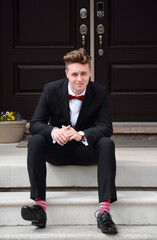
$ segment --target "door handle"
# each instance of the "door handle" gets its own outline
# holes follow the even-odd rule
[[[83,20],[84,19],[87,17],[87,12],[86,8],[82,8],[80,11],[80,16]]]
[[[103,36],[102,36],[104,33],[104,26],[101,24],[100,23],[97,27],[97,32],[99,36],[99,47],[98,54],[101,56],[103,56],[104,52],[103,47]]]
[[[83,23],[80,27],[80,32],[82,36],[82,47],[85,48],[85,36],[87,33],[87,26],[84,24]]]

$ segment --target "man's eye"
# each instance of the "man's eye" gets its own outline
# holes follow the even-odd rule
[[[83,76],[88,75],[86,74],[88,73],[84,72],[80,74]]]
[[[74,74],[71,75],[75,77],[78,75],[74,73]]]

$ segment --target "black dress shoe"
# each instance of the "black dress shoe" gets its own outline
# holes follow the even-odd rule
[[[31,221],[32,223],[32,225],[34,225],[40,228],[45,228],[46,226],[47,217],[46,213],[40,205],[34,205],[31,207],[27,206],[23,206],[21,210],[21,215],[24,220]]]
[[[98,228],[100,228],[103,233],[110,234],[117,234],[118,232],[115,224],[112,219],[110,214],[107,212],[105,211],[100,214],[98,214],[97,220],[97,224]]]

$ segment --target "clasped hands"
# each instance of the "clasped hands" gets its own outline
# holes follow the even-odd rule
[[[53,136],[55,140],[59,145],[63,146],[69,141],[75,140],[77,141],[81,141],[82,138],[78,132],[73,128],[70,125],[66,126],[62,125],[62,128],[55,128],[53,134]]]

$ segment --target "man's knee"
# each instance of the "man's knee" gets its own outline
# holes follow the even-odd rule
[[[99,139],[97,143],[97,146],[101,148],[101,147],[105,148],[104,147],[109,149],[113,149],[114,150],[115,149],[115,145],[112,139],[107,137],[103,137]]]
[[[29,141],[28,146],[29,147],[37,147],[35,148],[43,147],[47,142],[47,141],[43,135],[39,134],[36,134],[32,136]]]

